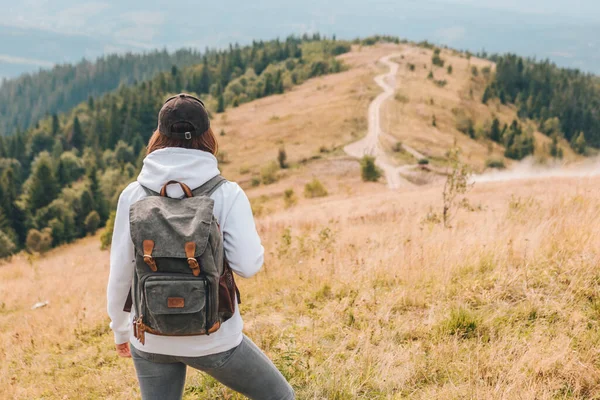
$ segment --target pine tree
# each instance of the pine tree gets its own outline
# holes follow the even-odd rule
[[[0,133],[0,158],[4,158],[7,157],[7,151],[5,142],[4,138]]]
[[[94,202],[94,210],[98,212],[102,224],[108,217],[109,211],[108,204],[106,200],[103,192],[99,184],[97,176],[97,170],[94,165],[88,172],[87,176],[89,183],[89,188],[93,198]]]
[[[489,100],[492,96],[492,90],[490,86],[487,86],[485,90],[483,95],[482,102],[483,104],[487,104]]]
[[[206,58],[205,57],[204,62],[201,71],[198,86],[196,90],[199,93],[208,93],[210,89],[211,81],[210,71],[208,63]]]
[[[221,94],[218,96],[218,100],[217,113],[221,113],[225,111],[225,102],[223,94]]]
[[[501,143],[502,137],[502,133],[500,129],[500,121],[496,118],[494,118],[490,129],[490,135],[489,133],[490,140],[495,141],[493,142]]]
[[[83,150],[85,143],[85,136],[82,129],[78,116],[74,116],[73,125],[69,139],[69,143],[71,147],[79,150]]]
[[[53,137],[56,137],[59,132],[60,128],[60,123],[57,115],[53,113],[52,118],[52,131],[51,133]]]
[[[55,176],[51,156],[46,152],[41,152],[34,162],[32,173],[25,185],[27,198],[27,209],[33,213],[45,206],[55,199],[60,190]]]
[[[0,178],[0,183],[3,193],[0,199],[2,203],[2,207],[5,211],[6,215],[10,217],[12,229],[16,232],[18,239],[18,243],[24,243],[26,236],[25,214],[23,212],[16,204],[19,191],[19,183],[17,179],[13,168],[7,168],[2,174]]]

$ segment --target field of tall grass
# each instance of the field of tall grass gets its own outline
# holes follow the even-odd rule
[[[268,255],[263,269],[254,279],[240,281],[245,332],[270,356],[297,391],[298,399],[600,399],[600,177],[477,184],[468,196],[468,205],[456,211],[450,229],[436,221],[442,205],[441,186],[390,191],[377,184],[363,184],[352,197],[342,193],[313,199],[284,210],[283,203],[256,221]],[[125,399],[140,398],[131,360],[116,357],[105,311],[105,290],[108,273],[108,253],[100,251],[96,236],[37,257],[17,256],[0,268],[0,399]],[[201,373],[189,370],[185,399],[241,399]],[[31,310],[33,303],[48,300],[47,307]]]

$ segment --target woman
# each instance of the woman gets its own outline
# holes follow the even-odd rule
[[[109,314],[119,357],[132,357],[140,385],[143,400],[162,400],[181,399],[184,387],[187,366],[203,371],[232,389],[252,399],[294,399],[294,392],[283,376],[254,343],[242,333],[243,323],[236,304],[233,317],[223,323],[219,330],[209,336],[162,336],[146,334],[143,344],[133,336],[131,314],[123,310],[132,282],[135,265],[134,246],[130,236],[129,207],[146,196],[145,188],[158,192],[165,183],[175,180],[195,189],[219,174],[216,157],[217,145],[204,104],[197,98],[182,93],[166,101],[159,114],[158,128],[150,139],[144,164],[138,179],[124,190],[119,199],[113,234],[110,262],[110,274],[107,293]],[[257,273],[262,266],[264,250],[256,230],[250,205],[246,195],[236,183],[226,182],[210,196],[214,201],[214,213],[223,233],[225,255],[233,272],[247,279]],[[185,196],[179,185],[169,185],[166,194],[174,199]]]

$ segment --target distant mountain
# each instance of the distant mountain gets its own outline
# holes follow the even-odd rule
[[[168,70],[173,66],[182,67],[198,63],[202,60],[200,53],[190,50],[181,50],[174,53],[158,51],[140,55],[131,54],[104,56],[94,62],[83,61],[75,65],[65,64],[34,74],[27,74],[15,79],[5,81],[0,88],[0,135],[13,133],[17,128],[27,129],[45,116],[66,111],[91,96],[97,96],[113,90],[122,85],[127,85],[153,77],[156,73]]]
[[[247,2],[240,0],[207,3],[188,0],[173,2],[162,0],[147,2],[140,0],[120,2],[57,0],[50,2],[35,1],[35,8],[27,1],[4,7],[0,20],[0,76],[10,77],[60,62],[75,62],[84,57],[93,58],[108,52],[140,51],[165,47],[172,50],[184,47],[224,47],[233,42],[248,44],[253,39],[267,39],[308,32],[319,32],[347,39],[381,33],[400,36],[415,41],[428,40],[458,48],[476,51],[483,49],[493,52],[513,52],[525,56],[550,59],[560,65],[600,73],[600,2],[593,0],[566,1],[562,0],[476,0],[334,0],[330,1],[304,0]]]

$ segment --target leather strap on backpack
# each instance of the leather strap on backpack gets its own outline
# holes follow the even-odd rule
[[[153,240],[144,240],[143,243],[143,250],[144,252],[143,257],[144,261],[150,268],[153,272],[157,272],[157,266],[155,260],[152,255],[152,254],[155,244]]]
[[[192,190],[185,184],[184,183],[173,180],[172,180],[168,182],[161,188],[160,195],[162,197],[168,197],[167,194],[167,187],[172,184],[179,184],[184,193],[187,198],[190,198],[194,196]]]
[[[192,269],[193,275],[197,277],[200,273],[200,266],[195,256],[196,245],[195,242],[186,242],[185,247],[186,256],[187,258],[190,269]]]

